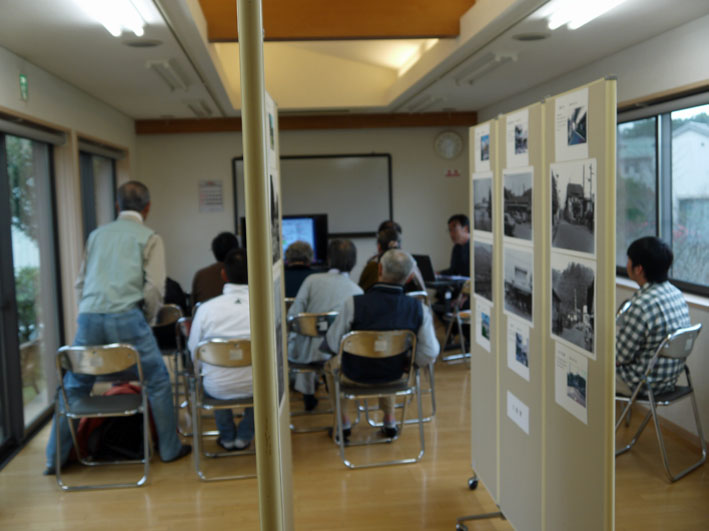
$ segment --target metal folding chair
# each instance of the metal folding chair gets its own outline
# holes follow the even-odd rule
[[[457,332],[460,340],[461,348],[461,353],[441,357],[441,361],[446,362],[453,362],[470,358],[470,348],[466,341],[462,326],[465,325],[470,326],[472,319],[472,310],[463,308],[465,301],[470,299],[471,287],[471,283],[468,279],[463,285],[459,294],[452,304],[452,311],[446,314],[446,319],[448,320],[448,324],[443,344],[447,345],[453,332],[454,326],[457,326]]]
[[[201,464],[201,457],[217,458],[226,457],[237,457],[254,454],[256,450],[250,449],[240,451],[218,452],[208,452],[204,450],[203,438],[209,435],[202,432],[202,412],[213,412],[218,409],[227,409],[253,407],[253,396],[224,400],[209,398],[204,395],[200,371],[202,362],[224,368],[251,367],[251,345],[249,339],[233,339],[213,338],[199,343],[195,351],[194,368],[194,373],[190,381],[190,388],[193,422],[194,422],[193,437],[195,470],[199,478],[204,481],[217,481],[235,479],[254,478],[256,474],[247,474],[212,477],[208,477],[202,469]]]
[[[325,336],[329,327],[334,321],[339,313],[336,312],[326,312],[322,313],[301,313],[293,316],[288,319],[288,326],[290,331],[302,336],[316,338],[321,338]],[[325,361],[319,361],[308,363],[300,363],[289,360],[289,371],[291,375],[304,374],[314,374],[316,379],[324,380],[324,367]],[[291,410],[291,417],[319,415],[326,414],[332,414],[332,409],[316,411],[296,410]],[[302,433],[326,430],[330,428],[329,424],[315,427],[299,428],[292,423],[290,423],[290,430],[296,433]]]
[[[650,409],[635,434],[629,443],[616,451],[616,457],[628,451],[634,446],[652,416],[665,470],[670,482],[677,481],[700,466],[705,462],[707,450],[690,375],[690,371],[686,364],[684,368],[687,382],[686,386],[676,386],[674,391],[655,395],[649,382],[649,378],[659,357],[667,357],[686,361],[691,352],[703,325],[697,324],[688,328],[680,329],[666,337],[659,346],[649,363],[644,375],[629,397],[624,395],[616,394],[616,401],[627,403],[616,423],[616,431],[634,403],[642,404]],[[700,459],[687,468],[676,474],[672,474],[657,412],[657,407],[670,405],[688,396],[691,400],[695,421],[697,434],[700,440],[701,454]]]
[[[150,450],[150,437],[147,393],[143,383],[143,375],[139,354],[135,348],[126,344],[110,344],[97,346],[64,346],[57,351],[56,364],[58,377],[60,384],[59,389],[63,400],[56,400],[55,406],[56,422],[56,454],[55,465],[57,482],[61,489],[67,491],[138,487],[146,483],[149,472]],[[92,461],[82,455],[77,439],[74,421],[83,418],[103,418],[128,416],[143,414],[143,460]],[[117,465],[143,463],[143,476],[134,483],[117,483],[86,485],[68,485],[63,481],[61,471],[61,438],[59,432],[59,421],[62,416],[67,418],[75,451],[80,463],[87,466]],[[101,395],[89,395],[77,398],[70,403],[64,385],[62,370],[67,370],[76,374],[94,376],[106,376],[124,371],[135,366],[141,394],[128,394],[107,396]]]
[[[415,356],[416,340],[415,334],[408,330],[395,330],[391,331],[354,331],[347,334],[341,339],[339,354],[341,361],[344,356],[352,355],[366,358],[381,359],[409,353],[409,369],[405,379],[387,383],[370,385],[354,384],[342,380],[342,369],[337,369],[333,375],[338,437],[341,457],[346,466],[353,469],[401,464],[415,463],[421,460],[425,452],[420,381],[420,373],[413,368],[413,360]],[[359,442],[345,442],[342,424],[342,400],[362,400],[378,398],[385,396],[404,397],[404,406],[401,410],[401,418],[399,432],[394,438],[367,439]],[[406,410],[406,398],[414,394],[417,400],[420,449],[416,457],[359,464],[355,464],[346,458],[345,450],[346,446],[357,446],[391,442],[399,437],[404,431]]]

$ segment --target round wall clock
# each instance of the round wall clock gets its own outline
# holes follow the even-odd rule
[[[436,153],[444,159],[454,159],[460,154],[463,148],[463,139],[459,134],[453,131],[444,131],[437,135],[434,141],[434,148]]]

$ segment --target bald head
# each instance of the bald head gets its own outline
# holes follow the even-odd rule
[[[380,259],[380,264],[379,281],[402,285],[406,283],[414,268],[415,262],[412,256],[408,253],[399,249],[392,249],[385,252]]]

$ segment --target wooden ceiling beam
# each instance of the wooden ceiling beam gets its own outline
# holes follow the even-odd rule
[[[443,1],[415,0],[263,0],[263,16],[266,41],[340,40],[361,39],[451,38],[459,36],[459,21],[461,16],[475,4],[475,0],[447,0]],[[208,39],[212,42],[233,42],[238,41],[236,2],[221,0],[199,0],[208,28]]]
[[[312,116],[299,116],[283,115],[279,116],[279,130],[313,130],[336,129],[389,128],[414,127],[449,127],[460,126],[469,127],[477,124],[477,112],[442,112],[441,113],[395,114],[322,115]],[[214,118],[212,119],[161,119],[135,120],[135,130],[137,135],[229,132],[241,132],[241,118]]]

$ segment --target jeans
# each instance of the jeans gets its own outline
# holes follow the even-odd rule
[[[238,438],[243,441],[248,442],[252,441],[254,437],[254,412],[252,407],[244,408],[243,417],[237,428],[234,422],[234,417],[232,409],[218,409],[214,410],[215,422],[222,441],[231,442]],[[210,395],[204,391],[205,396],[209,398],[215,398]]]
[[[182,446],[177,434],[176,423],[171,386],[169,376],[155,339],[140,309],[136,308],[125,312],[110,314],[86,313],[78,315],[78,329],[73,344],[77,346],[100,345],[114,343],[126,343],[135,347],[139,353],[143,373],[143,377],[158,437],[160,457],[164,460],[171,460],[177,456]],[[96,377],[66,372],[64,379],[64,384],[68,400],[70,404],[78,398],[90,394]],[[67,418],[61,417],[59,428],[61,440],[61,463],[65,463],[73,446]],[[46,448],[47,466],[54,466],[56,457],[56,425],[57,419],[55,415],[49,441]],[[60,393],[58,399],[63,402],[63,398]]]

